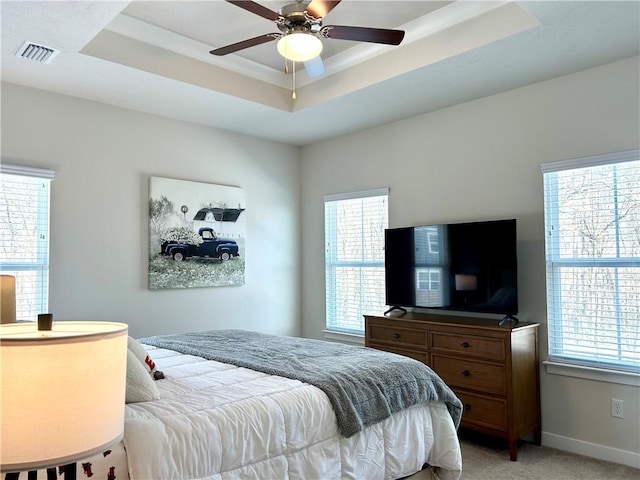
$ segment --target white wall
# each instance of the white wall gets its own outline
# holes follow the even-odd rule
[[[218,328],[243,328],[281,334],[300,334],[299,148],[104,105],[98,103],[8,84],[2,84],[2,158],[17,159],[21,165],[49,168],[56,171],[51,197],[50,309],[56,319],[87,319],[121,321],[129,324],[131,334],[136,337],[167,333]],[[147,287],[148,227],[148,179],[150,175],[243,187],[246,198],[246,282],[244,286],[150,291]]]
[[[640,147],[640,94],[638,58],[633,58],[406,120],[327,141],[303,148],[301,165],[303,272],[303,336],[321,338],[324,325],[324,300],[323,195],[386,186],[390,187],[390,227],[431,223],[516,218],[518,222],[518,240],[520,320],[541,322],[540,351],[541,361],[547,358],[543,206],[541,163]],[[640,466],[640,389],[633,387],[547,374],[541,364],[543,442],[562,448]],[[610,417],[611,397],[625,400],[625,420]]]

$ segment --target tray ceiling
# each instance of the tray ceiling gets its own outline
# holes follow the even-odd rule
[[[292,100],[293,76],[283,72],[284,63],[272,42],[219,58],[208,54],[211,49],[278,30],[272,22],[229,3],[217,1],[63,2],[2,2],[2,80],[297,145],[302,145],[426,112],[639,54],[639,2],[581,2],[357,1],[343,0],[322,23],[403,29],[408,33],[399,47],[323,38],[326,74],[310,79],[299,65],[295,76],[296,100]],[[14,55],[26,40],[62,51],[48,65],[39,65]],[[283,3],[266,1],[259,4],[276,11]]]

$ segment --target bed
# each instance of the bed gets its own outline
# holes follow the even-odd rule
[[[457,430],[462,412],[461,403],[444,383],[420,362],[397,355],[361,347],[235,330],[220,330],[140,339],[156,371],[162,371],[165,378],[154,382],[158,390],[157,400],[127,404],[125,411],[125,432],[123,441],[109,451],[77,464],[77,478],[105,478],[115,480],[186,479],[396,479],[411,475],[426,467],[430,475],[445,480],[460,478],[462,466]],[[357,368],[358,362],[365,366],[366,373]],[[37,478],[49,478],[43,470]]]

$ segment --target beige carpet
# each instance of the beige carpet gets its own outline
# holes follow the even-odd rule
[[[463,459],[463,469],[462,480],[512,480],[516,479],[539,480],[640,480],[640,470],[573,454],[546,447],[539,447],[529,443],[521,443],[518,452],[518,461],[510,462],[506,442],[485,437],[461,432],[461,444]]]
[[[460,480],[640,480],[640,470],[546,447],[540,447],[524,442],[519,445],[518,460],[514,462],[510,461],[506,441],[467,432],[460,432],[463,461],[463,472]],[[427,469],[408,477],[403,480],[435,480]]]

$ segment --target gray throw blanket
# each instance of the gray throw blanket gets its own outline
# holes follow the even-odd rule
[[[325,392],[334,408],[341,435],[349,437],[366,427],[388,418],[393,413],[417,404],[444,402],[457,429],[462,415],[462,403],[442,380],[426,365],[410,358],[369,348],[294,337],[277,336],[242,330],[216,330],[202,332],[157,336],[140,339],[142,343],[274,375],[298,380],[315,386]]]

